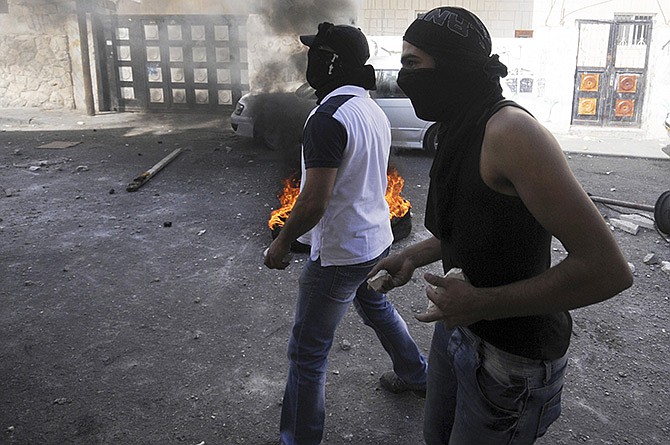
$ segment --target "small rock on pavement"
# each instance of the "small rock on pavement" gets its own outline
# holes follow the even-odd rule
[[[653,253],[649,253],[651,254],[648,254],[644,257],[643,262],[648,265],[655,265],[660,264],[660,261],[657,255]]]
[[[631,234],[637,235],[639,231],[639,225],[618,219],[612,218],[609,221],[612,226],[619,229]]]
[[[85,165],[79,165],[81,166],[77,166],[75,170],[77,172],[84,172],[89,171],[89,167]]]
[[[622,214],[620,217],[621,220],[634,224],[638,225],[647,229],[653,230],[655,228],[654,224],[654,220],[646,216],[638,214]]]
[[[666,273],[669,274],[670,274],[670,261],[664,261],[660,264],[662,264],[662,266],[661,270]]]
[[[347,351],[351,349],[352,345],[351,344],[348,340],[344,339],[343,341],[342,339],[340,346],[343,351]]]

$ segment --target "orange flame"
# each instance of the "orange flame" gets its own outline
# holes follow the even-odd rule
[[[272,230],[283,227],[284,223],[288,218],[298,196],[300,183],[299,179],[294,175],[283,180],[284,185],[282,191],[278,197],[280,202],[280,207],[272,211],[268,223],[268,227]],[[394,167],[390,167],[387,174],[387,179],[388,183],[385,196],[387,202],[390,210],[390,219],[395,217],[400,218],[404,216],[411,208],[411,203],[400,195],[404,186],[404,180]]]
[[[410,210],[411,206],[410,202],[402,197],[401,193],[404,187],[404,180],[395,167],[390,167],[387,173],[387,180],[388,182],[385,197],[390,209],[390,218],[396,217],[401,218]]]
[[[282,227],[288,218],[297,198],[299,194],[299,190],[300,180],[294,175],[293,175],[283,180],[284,186],[281,193],[278,197],[280,202],[280,207],[272,211],[268,222],[268,226],[271,230]]]

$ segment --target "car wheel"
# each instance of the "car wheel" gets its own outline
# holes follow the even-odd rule
[[[271,150],[275,151],[280,149],[282,146],[282,139],[280,134],[276,131],[268,131],[262,134],[262,140],[265,146]]]
[[[435,123],[429,128],[425,134],[422,142],[424,151],[427,155],[434,156],[437,150],[437,144],[438,142],[437,135],[439,127],[439,124]]]
[[[254,139],[260,142],[267,148],[271,150],[275,150],[279,147],[278,132],[268,123],[272,122],[264,116],[264,113],[260,113],[256,118],[254,126]]]
[[[293,151],[296,147],[300,148],[300,141],[302,133],[302,127],[300,117],[293,114],[288,114],[278,118],[271,119],[267,116],[258,119],[254,126],[254,137],[269,149],[275,151]]]

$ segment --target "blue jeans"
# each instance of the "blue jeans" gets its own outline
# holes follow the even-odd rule
[[[482,340],[465,327],[449,331],[443,323],[438,322],[435,327],[430,353],[424,421],[424,438],[427,445],[512,445],[531,444],[545,433],[549,425],[559,417],[561,410],[561,395],[568,356],[552,361],[533,360],[507,353]]]
[[[308,260],[300,276],[296,313],[288,348],[289,367],[288,376],[282,407],[280,426],[281,445],[315,445],[322,442],[325,416],[325,392],[327,357],[333,342],[336,329],[352,302],[365,324],[373,328],[382,345],[391,358],[394,371],[407,382],[421,384],[426,382],[427,362],[410,335],[405,322],[385,295],[367,288],[366,276],[377,262],[388,254],[388,249],[380,257],[368,262],[355,265],[322,267],[319,260],[315,261]]]

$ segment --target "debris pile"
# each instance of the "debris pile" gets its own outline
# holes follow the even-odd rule
[[[660,195],[654,206],[647,205],[593,196],[590,197],[594,202],[604,204],[641,210],[650,213],[654,215],[639,213],[622,213],[616,218],[609,217],[608,221],[613,230],[617,229],[632,235],[638,235],[640,229],[655,230],[670,245],[670,239],[665,235],[670,235],[670,191],[666,191]],[[660,266],[660,270],[665,273],[670,274],[670,261],[662,260],[657,254],[652,252],[647,254],[643,259],[643,263],[652,268]],[[635,272],[635,268],[633,264],[629,263],[633,272]]]

